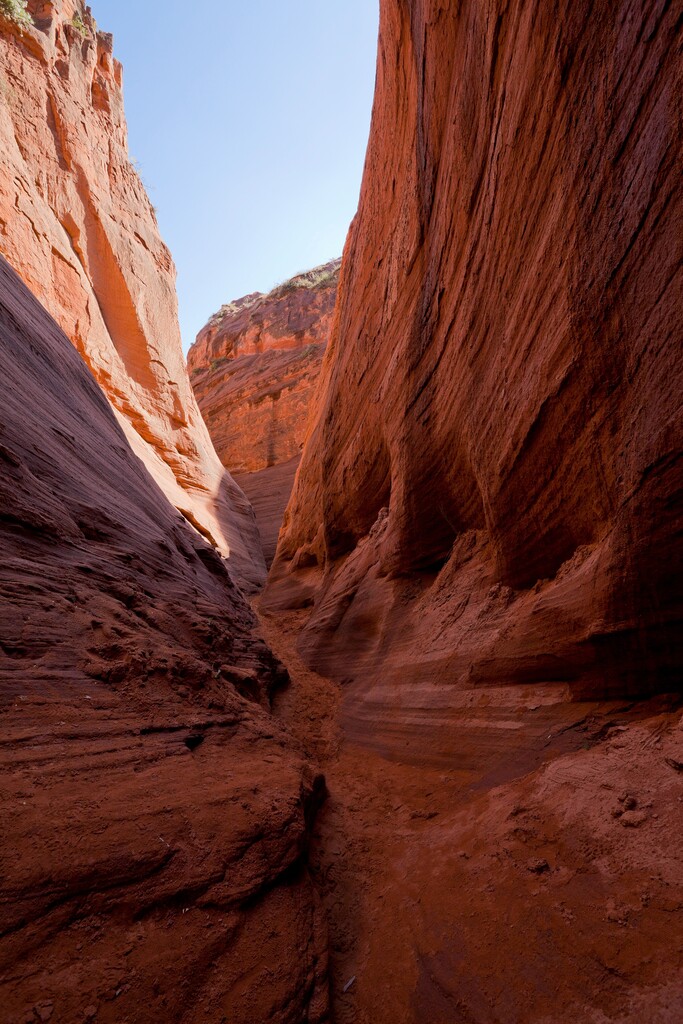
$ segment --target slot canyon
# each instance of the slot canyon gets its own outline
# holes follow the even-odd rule
[[[174,263],[128,148],[121,63],[83,0],[0,0],[0,803],[0,1024],[679,1024],[683,1019],[683,290],[681,5],[669,0],[381,0],[375,94],[360,199],[341,258],[297,274],[268,292],[228,296],[183,357]]]

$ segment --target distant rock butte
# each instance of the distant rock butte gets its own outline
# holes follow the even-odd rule
[[[130,448],[125,432],[79,354],[5,261],[0,257],[0,715],[0,798],[3,808],[3,841],[0,853],[0,1002],[3,1022],[19,1024],[48,1001],[63,1024],[84,1020],[84,1007],[99,1006],[98,1020],[140,1022],[195,1020],[249,1024],[256,1020],[322,1020],[327,1005],[324,925],[305,863],[310,826],[324,782],[270,714],[270,695],[284,680],[283,671],[256,633],[254,616],[218,554],[171,505]],[[243,971],[253,974],[253,988],[243,985]]]
[[[355,682],[355,729],[387,750],[452,748],[456,697],[504,684],[540,685],[561,699],[681,688],[682,445],[680,103],[677,14],[672,5],[625,0],[599,8],[587,0],[511,5],[466,2],[447,12],[438,0],[381,4],[380,51],[372,126],[359,210],[347,240],[335,323],[319,391],[319,401],[284,524],[264,608],[314,606],[299,646],[311,666],[338,679]]]
[[[217,452],[253,504],[261,536],[267,566],[272,562],[282,519],[290,494],[307,430],[309,415],[333,321],[341,260],[335,260],[288,280],[268,294],[254,293],[225,306],[205,325],[187,358],[195,394]]]
[[[309,409],[332,325],[341,261],[336,260],[294,277],[267,294],[255,293],[222,307],[201,331],[187,356],[192,385],[215,447],[224,465],[232,472],[256,472],[299,456],[305,439]]]
[[[128,441],[174,506],[184,511],[188,520],[230,558],[231,571],[248,585],[259,585],[265,572],[251,509],[243,495],[220,464],[198,410],[186,372],[178,324],[174,265],[159,233],[155,214],[139,175],[129,158],[123,105],[121,65],[113,57],[111,36],[97,30],[89,10],[73,0],[29,4],[36,26],[22,30],[0,12],[0,250],[57,321],[87,363],[111,404]]]

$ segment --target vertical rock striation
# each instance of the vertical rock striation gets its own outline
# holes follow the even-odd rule
[[[258,585],[264,572],[253,515],[244,496],[220,464],[194,400],[183,359],[177,315],[175,272],[170,254],[160,238],[154,210],[128,154],[121,65],[113,57],[111,36],[98,30],[88,8],[79,0],[30,1],[33,25],[22,29],[0,10],[0,138],[4,157],[0,165],[0,249],[73,342],[109,399],[127,439],[171,502],[230,559],[231,570],[248,585]]]
[[[267,602],[270,607],[316,602],[301,644],[310,662],[338,678],[374,680],[375,709],[450,704],[442,688],[546,682],[574,696],[636,693],[680,687],[681,567],[681,250],[683,235],[680,180],[681,73],[678,10],[666,0],[524,4],[382,0],[376,98],[359,211],[348,236],[333,336],[328,350],[315,425],[309,436],[283,531]]]

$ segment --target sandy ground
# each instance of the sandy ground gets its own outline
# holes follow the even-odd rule
[[[266,639],[289,668],[293,684],[278,697],[275,709],[306,753],[321,763],[329,794],[317,820],[311,857],[312,874],[321,891],[330,933],[333,1020],[338,1024],[602,1024],[676,1024],[683,1019],[683,737],[680,712],[667,697],[638,705],[557,705],[557,727],[542,736],[526,725],[528,748],[515,737],[514,754],[504,771],[480,727],[473,747],[447,767],[431,765],[428,734],[410,744],[405,761],[381,756],[366,733],[349,738],[345,723],[354,723],[354,694],[307,670],[295,651],[304,612],[261,618]]]

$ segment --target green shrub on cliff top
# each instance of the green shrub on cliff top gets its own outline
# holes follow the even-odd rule
[[[2,14],[11,21],[22,27],[30,27],[34,24],[32,18],[27,8],[27,0],[0,0],[0,14]]]

